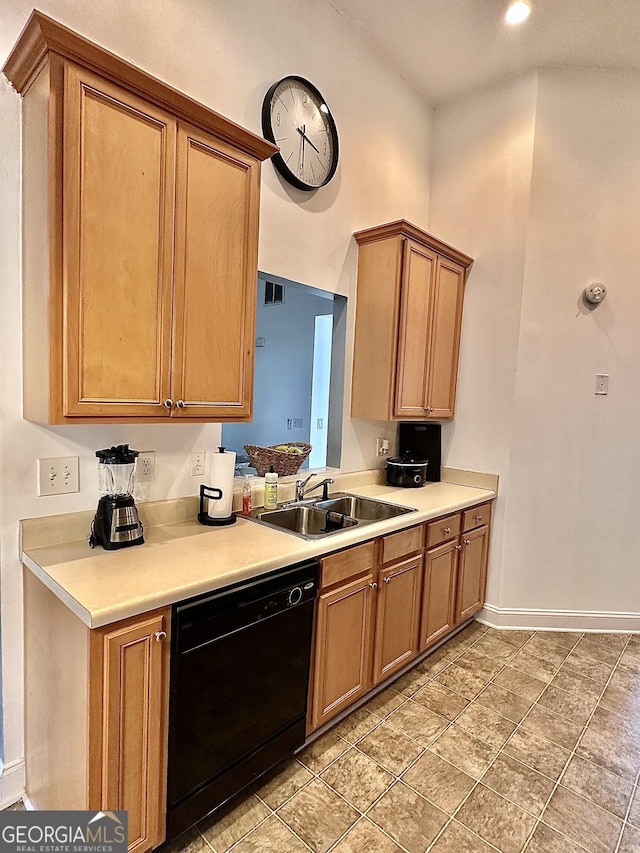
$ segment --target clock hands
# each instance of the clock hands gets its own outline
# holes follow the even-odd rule
[[[306,125],[303,123],[302,127],[296,128],[301,135],[303,139],[303,152],[304,150],[304,141],[308,142],[314,149],[318,154],[321,154],[319,150],[306,134]]]

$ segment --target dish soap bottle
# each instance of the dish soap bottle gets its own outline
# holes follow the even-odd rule
[[[273,466],[271,466],[268,473],[265,476],[264,499],[264,508],[270,510],[275,509],[277,505],[278,474],[274,470]]]
[[[242,496],[242,515],[246,517],[250,516],[252,508],[252,493],[251,482],[253,475],[247,474],[244,481]]]

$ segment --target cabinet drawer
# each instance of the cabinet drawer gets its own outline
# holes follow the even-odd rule
[[[461,528],[461,514],[457,513],[438,520],[427,525],[426,547],[430,548],[452,539],[456,537],[460,532]]]
[[[353,547],[321,559],[321,589],[362,573],[373,569],[375,559],[375,544],[373,540],[360,545]]]
[[[424,538],[424,526],[421,525],[383,537],[381,548],[381,562],[385,564],[418,552],[423,548]]]
[[[463,531],[468,531],[480,526],[489,524],[491,517],[491,501],[465,511],[463,514]]]

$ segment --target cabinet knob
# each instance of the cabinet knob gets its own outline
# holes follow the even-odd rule
[[[166,409],[170,411],[173,406],[173,402],[170,398],[166,398],[163,404]]]
[[[386,584],[390,583],[391,578],[389,577],[385,577],[384,579],[384,583]]]
[[[471,544],[469,539],[465,539],[464,542],[465,545],[468,546]]]
[[[369,586],[371,587],[369,588],[375,589],[373,590],[377,589],[378,584],[375,582],[370,582]]]
[[[447,527],[443,529],[444,534],[450,534],[451,532],[451,528],[449,527]]]
[[[429,406],[427,406],[426,408],[425,406],[425,411],[427,414],[431,414],[433,412],[433,408]]]
[[[482,519],[482,515],[476,515],[475,519],[477,520],[475,521],[481,521]]]
[[[455,546],[455,548],[456,550],[461,551],[462,547],[463,546],[459,544]]]
[[[162,642],[166,639],[167,635],[168,634],[164,631],[159,631],[155,632],[155,639],[158,643]]]
[[[176,405],[178,409],[182,409],[186,408],[186,405],[184,401],[182,400],[178,400],[176,404]]]

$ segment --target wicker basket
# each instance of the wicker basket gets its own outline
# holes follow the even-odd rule
[[[277,446],[264,447],[253,445],[245,445],[244,448],[251,461],[252,466],[256,469],[258,476],[264,476],[269,470],[271,466],[279,476],[283,476],[295,474],[311,452],[312,446],[303,442],[290,442],[285,445],[301,449],[299,453],[291,453],[276,449]]]

